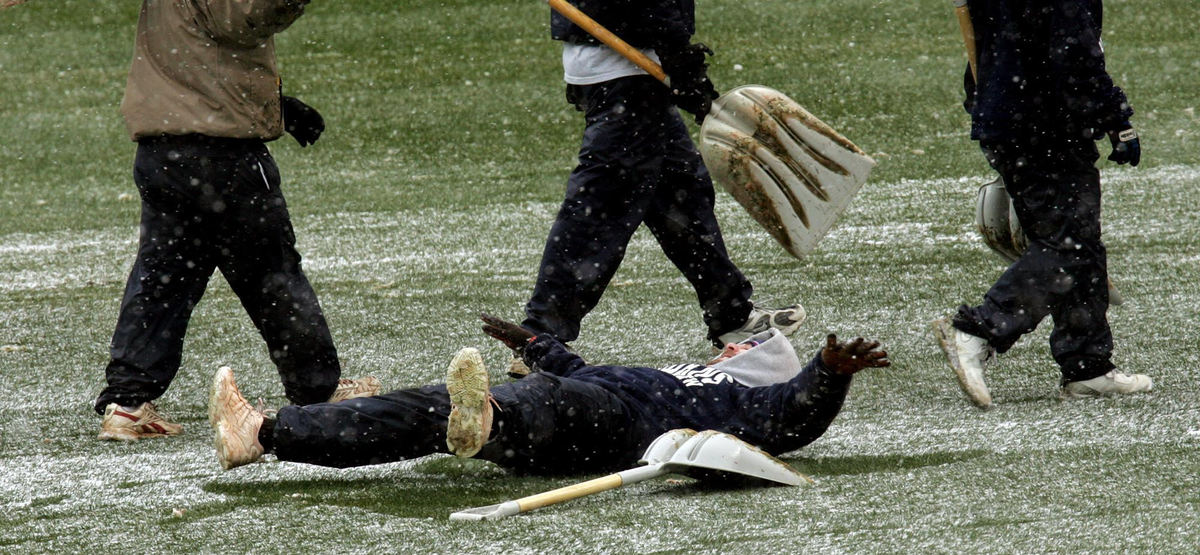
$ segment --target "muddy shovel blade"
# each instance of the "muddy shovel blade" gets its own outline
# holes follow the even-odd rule
[[[701,127],[698,147],[711,174],[775,240],[797,259],[812,251],[833,225],[865,182],[876,162],[855,145],[781,92],[764,86],[748,85],[733,89],[716,100],[712,110]]]
[[[668,471],[707,480],[742,480],[749,478],[754,480],[793,486],[814,483],[811,478],[793,469],[786,463],[757,448],[750,445],[731,435],[711,430],[699,433],[680,446],[665,466]]]

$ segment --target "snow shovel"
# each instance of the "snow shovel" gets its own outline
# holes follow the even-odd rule
[[[790,466],[730,435],[710,430],[698,433],[689,429],[676,429],[661,435],[652,442],[639,462],[644,465],[588,481],[498,504],[459,511],[450,515],[450,520],[495,520],[565,501],[674,473],[679,473],[702,479],[736,479],[747,482],[794,485],[813,482],[810,478],[793,470]]]
[[[698,147],[712,176],[788,253],[799,259],[811,252],[845,210],[853,197],[865,182],[875,162],[858,147],[781,92],[764,86],[749,85],[733,89],[715,100],[701,127]],[[668,78],[659,65],[564,0],[547,0],[552,8],[666,85]]]

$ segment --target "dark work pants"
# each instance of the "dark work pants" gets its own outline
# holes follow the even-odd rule
[[[546,373],[534,373],[520,380],[495,386],[490,390],[496,401],[491,438],[478,457],[521,472],[544,474],[599,471],[635,464],[639,435],[631,433],[632,421],[622,401],[596,384],[562,378]],[[399,461],[447,451],[446,428],[451,406],[445,385],[396,390],[380,396],[306,406],[287,406],[279,409],[274,435],[274,451],[280,460],[336,467],[350,467]]]
[[[734,434],[775,454],[799,449],[823,434],[841,408],[851,378],[808,369],[789,382],[758,388],[740,388],[724,408],[730,417],[714,422],[714,415],[683,408],[691,403],[659,399],[654,406],[637,406],[633,396],[623,398],[590,381],[560,377],[543,371],[490,389],[496,401],[491,437],[478,456],[519,472],[539,474],[587,473],[632,468],[654,438],[674,428],[714,429]],[[274,451],[280,460],[336,467],[348,467],[393,462],[448,451],[445,444],[450,402],[444,385],[397,390],[380,396],[301,407],[289,406],[279,409],[273,435]],[[726,392],[703,390],[713,396],[723,398]],[[680,386],[680,396],[691,388]]]
[[[577,338],[583,317],[595,307],[623,259],[628,242],[640,224],[645,223],[668,257],[695,289],[711,338],[740,327],[750,315],[752,286],[729,258],[713,211],[715,198],[710,176],[664,86],[649,76],[622,78],[594,85],[570,88],[587,117],[577,166],[569,177],[565,198],[547,239],[533,294],[527,304],[524,326],[539,333],[549,333],[565,343]]]
[[[276,165],[262,141],[216,139],[194,135],[140,141],[134,165],[134,178],[143,202],[138,253],[129,276],[111,344],[111,360],[106,369],[107,385],[94,404],[100,414],[109,402],[132,406],[161,397],[179,370],[184,337],[192,311],[201,298],[215,269],[219,268],[267,344],[271,358],[278,368],[288,399],[300,404],[325,401],[336,387],[340,372],[336,350],[316,295],[303,272]]]
[[[1000,277],[984,296],[984,303],[975,307],[960,307],[954,323],[961,330],[986,338],[1000,353],[1009,349],[1021,336],[1035,329],[1044,318],[1050,315],[1055,326],[1050,336],[1051,352],[1061,368],[1063,383],[1093,378],[1111,370],[1112,336],[1106,316],[1108,305],[1106,250],[1101,238],[1101,191],[1099,173],[1095,165],[1099,153],[1091,140],[1042,138],[1021,144],[991,143],[982,144],[993,167],[1001,174],[1012,199],[1016,215],[1029,241],[1029,247]]]

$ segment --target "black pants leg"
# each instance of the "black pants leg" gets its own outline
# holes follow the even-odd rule
[[[1003,177],[1018,218],[1029,240],[1029,247],[997,280],[978,307],[961,307],[954,324],[965,331],[985,337],[1000,352],[1006,351],[1023,335],[1035,329],[1047,315],[1055,324],[1050,339],[1052,354],[1061,367],[1063,382],[1090,379],[1111,370],[1112,337],[1106,315],[1108,304],[1106,250],[1101,238],[1101,192],[1096,147],[1090,140],[1044,139],[1030,145],[986,144],[990,161]]]
[[[640,453],[635,452],[640,440],[623,403],[599,386],[540,373],[515,382],[498,385],[491,390],[499,406],[494,412],[492,436],[478,456],[518,471],[543,474],[608,470],[634,464]],[[375,397],[306,406],[290,406],[280,409],[274,431],[275,454],[282,460],[335,467],[348,467],[385,463],[448,452],[445,441],[450,402],[444,385],[399,390]]]
[[[179,369],[184,337],[192,311],[199,301],[215,268],[220,268],[268,344],[284,382],[286,394],[295,402],[315,402],[327,399],[340,375],[333,343],[312,289],[300,268],[291,225],[279,184],[279,173],[264,144],[256,141],[237,141],[191,137],[142,141],[135,160],[134,179],[142,198],[142,216],[138,254],[129,277],[110,348],[111,359],[106,370],[107,387],[99,394],[94,407],[100,413],[109,402],[132,406],[162,396]]]
[[[713,187],[681,120],[660,83],[648,77],[630,77],[578,88],[580,106],[585,109],[586,125],[577,166],[569,177],[566,195],[547,240],[534,291],[526,307],[525,326],[540,333],[548,333],[565,342],[577,339],[581,320],[596,305],[622,261],[629,239],[645,220],[671,260],[692,283],[705,311],[706,322],[724,332],[739,326],[748,315],[750,286],[726,253],[712,209]]]

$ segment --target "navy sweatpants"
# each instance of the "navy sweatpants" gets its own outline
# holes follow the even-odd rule
[[[1106,250],[1101,238],[1101,192],[1099,172],[1095,166],[1099,151],[1092,140],[1037,137],[1024,144],[983,143],[990,162],[1003,178],[1020,223],[1029,241],[1029,247],[998,279],[977,307],[961,306],[953,324],[961,330],[987,339],[998,352],[1006,352],[1022,335],[1034,330],[1045,317],[1050,316],[1055,326],[1050,336],[1051,353],[1062,369],[1062,383],[1093,378],[1111,371],[1112,336],[1106,315],[1109,304],[1107,281]]]
[[[695,289],[711,338],[740,327],[750,315],[752,286],[730,259],[713,211],[715,198],[710,176],[664,86],[650,76],[636,76],[570,89],[587,118],[577,165],[569,177],[565,198],[547,239],[534,290],[526,306],[525,327],[569,343],[578,337],[581,320],[595,307],[620,264],[632,234],[644,222],[669,258]]]
[[[287,397],[296,404],[326,401],[335,388],[341,371],[332,338],[316,296],[301,267],[291,221],[280,186],[279,170],[263,142],[191,136],[143,140],[138,145],[133,174],[143,203],[137,256],[128,279],[110,349],[111,359],[106,370],[107,385],[94,404],[99,414],[110,403],[132,406],[161,397],[179,370],[185,333],[194,307],[200,300],[214,271],[219,268],[266,342],[272,360],[278,368]]]

